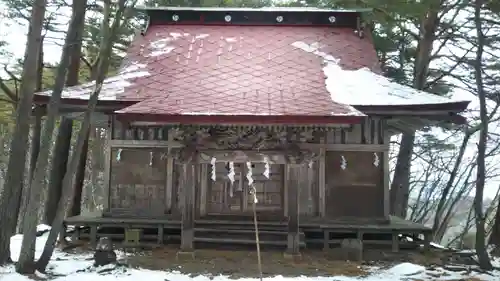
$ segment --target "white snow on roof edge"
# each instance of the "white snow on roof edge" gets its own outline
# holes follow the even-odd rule
[[[413,105],[444,104],[460,102],[471,102],[468,100],[457,100],[415,89],[411,87],[393,82],[381,75],[375,73],[366,67],[355,70],[349,70],[343,69],[339,64],[340,60],[335,58],[331,55],[321,51],[321,46],[318,42],[310,44],[298,41],[291,44],[294,47],[323,58],[325,63],[323,70],[326,77],[325,82],[325,86],[330,93],[333,101],[339,103],[348,104],[353,106],[388,105]]]
[[[125,92],[125,89],[133,85],[130,79],[149,76],[150,74],[146,69],[147,65],[132,62],[120,70],[118,74],[109,77],[104,80],[103,85],[99,94],[99,100],[117,100],[119,94]],[[77,99],[88,100],[94,91],[95,85],[95,81],[91,81],[89,82],[74,86],[65,88],[62,93],[62,98],[71,99]],[[51,96],[52,94],[52,89],[49,90],[38,93],[38,95]]]

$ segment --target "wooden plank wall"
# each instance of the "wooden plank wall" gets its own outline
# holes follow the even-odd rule
[[[109,211],[113,214],[119,215],[124,214],[143,216],[157,216],[165,214],[165,205],[166,191],[165,187],[166,169],[163,153],[159,151],[151,151],[151,149],[137,149],[112,149],[111,154],[110,188],[109,190],[110,198]]]
[[[387,186],[384,175],[388,160],[386,156],[387,152],[364,150],[366,151],[326,151],[325,160],[325,216],[331,218],[358,217],[370,218],[375,217],[380,218],[385,216],[384,202]],[[381,118],[367,118],[364,122],[351,128],[338,131],[329,132],[327,136],[327,143],[339,143],[366,145],[388,145],[389,138],[386,137],[385,120]]]
[[[361,151],[328,151],[323,148],[318,151],[320,157],[309,166],[301,167],[300,178],[307,178],[299,185],[299,211],[301,215],[334,217],[351,216],[383,216],[386,181],[384,174],[384,165],[387,160],[386,153],[378,151],[370,151],[369,146],[388,145],[383,118],[366,118],[362,124],[344,128],[331,128],[323,138],[306,141],[315,143],[338,144],[358,145]],[[181,174],[179,167],[168,153],[168,148],[123,148],[121,161],[116,161],[117,148],[113,148],[110,171],[110,203],[109,210],[116,213],[121,212],[128,208],[130,212],[138,212],[138,207],[125,207],[124,202],[126,196],[138,198],[147,194],[154,194],[157,201],[148,203],[155,207],[140,208],[142,212],[153,214],[168,213],[180,214],[182,203],[179,199],[183,188],[179,187]],[[216,206],[221,199],[216,186],[227,180],[226,171],[222,168],[216,183],[212,183],[210,178],[211,166],[203,163],[197,171],[198,179],[196,193],[197,216],[223,209]],[[118,122],[113,122],[112,139],[125,140],[169,140],[168,127],[122,127]],[[281,180],[275,183],[282,186],[281,203],[283,214],[287,215],[285,200],[288,188],[287,169],[284,165],[276,165],[281,167]],[[249,201],[241,196],[234,196],[234,198],[225,198],[234,206],[247,205]],[[162,161],[155,161],[151,167],[149,160],[150,151],[154,151],[154,159],[162,157]],[[130,174],[141,170],[141,176],[132,181]],[[340,168],[342,156],[347,160],[346,170]],[[132,192],[133,187],[141,190],[142,186],[148,186],[145,192]],[[235,178],[244,177],[246,172],[238,172]],[[378,166],[373,165],[376,154],[380,162]],[[132,153],[137,150],[137,156],[126,156]],[[219,168],[225,165],[221,162]]]

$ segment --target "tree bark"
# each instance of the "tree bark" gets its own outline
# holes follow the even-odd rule
[[[67,70],[70,60],[70,55],[69,50],[78,37],[79,24],[85,13],[81,12],[86,9],[86,1],[75,1],[73,4],[73,11],[61,57],[61,60],[58,67],[53,91],[49,102],[45,124],[41,140],[40,151],[35,168],[34,174],[30,186],[31,190],[29,194],[28,205],[25,215],[23,227],[24,231],[21,247],[20,257],[16,265],[16,272],[24,274],[33,274],[35,270],[34,262],[37,218],[41,193],[45,184],[45,180],[46,168],[48,164],[53,133],[58,115],[61,101],[62,91],[64,87],[66,78]]]
[[[44,212],[44,222],[48,225],[52,225],[56,213],[59,200],[61,196],[63,178],[66,173],[72,136],[73,122],[71,119],[63,117],[60,122],[59,129],[55,144],[52,160],[52,166],[49,177],[49,183]]]
[[[91,150],[91,188],[86,189],[87,207],[90,211],[94,211],[96,208],[96,201],[100,205],[103,192],[103,188],[100,184],[100,176],[102,169],[102,158],[104,154],[103,151],[102,135],[101,137],[102,130],[98,128],[92,131],[94,136],[90,150]]]
[[[406,132],[402,134],[402,139],[398,154],[396,167],[390,191],[390,200],[391,214],[399,217],[406,218],[408,206],[408,200],[410,189],[411,159],[413,154],[415,136],[415,132]],[[422,90],[425,87],[433,44],[435,40],[437,28],[439,23],[439,19],[438,15],[441,1],[434,1],[426,15],[422,21],[420,37],[417,47],[417,54],[415,60],[413,88]]]
[[[485,37],[483,33],[481,13],[484,4],[484,0],[476,0],[474,3],[474,17],[477,39],[477,46],[476,57],[474,63],[474,71],[480,107],[480,112],[481,128],[479,134],[477,161],[477,169],[476,190],[474,200],[474,209],[476,217],[476,239],[475,243],[476,251],[480,268],[484,270],[492,270],[493,268],[486,247],[486,238],[485,225],[486,217],[483,212],[483,203],[486,169],[485,159],[486,155],[486,149],[488,138],[488,129],[489,121],[486,102],[486,93],[484,88],[483,75],[483,55],[485,43]]]
[[[61,199],[58,204],[58,210],[41,256],[37,263],[38,270],[44,272],[49,262],[53,252],[58,235],[61,233],[64,217],[64,211],[67,204],[72,195],[73,181],[73,172],[77,169],[79,161],[78,155],[82,152],[85,140],[90,129],[91,116],[95,109],[105,76],[108,70],[112,47],[118,32],[125,7],[126,0],[120,0],[118,4],[118,8],[111,28],[105,28],[102,37],[102,41],[99,54],[102,58],[99,63],[98,68],[98,74],[95,84],[95,88],[89,100],[88,107],[85,113],[81,129],[79,132],[74,152],[71,158],[69,170],[64,176],[63,185],[63,191]],[[110,10],[110,1],[106,0],[104,9],[105,17],[109,18]]]
[[[81,214],[82,200],[82,195],[84,184],[88,150],[89,140],[88,135],[89,137],[90,129],[84,142],[82,150],[79,156],[79,161],[75,177],[75,182],[73,196],[71,203],[71,207],[69,208],[67,216],[77,216]]]
[[[73,120],[63,117],[60,123],[53,156],[49,182],[48,193],[45,206],[44,215],[44,220],[46,224],[51,225],[53,221],[61,194],[63,177],[66,172],[73,129]],[[70,58],[66,80],[66,86],[76,86],[79,82],[80,59],[82,51],[82,41],[85,18],[84,16],[74,20],[76,21],[81,20],[75,23],[78,27],[78,31],[75,37],[75,41],[68,49],[68,51]],[[81,9],[77,11],[85,14],[86,10],[85,8],[81,12],[82,6],[78,6],[73,9]]]
[[[46,5],[47,0],[35,0],[32,6],[32,10],[27,39],[22,76],[22,81],[20,87],[20,100],[16,109],[16,125],[11,142],[10,151],[6,181],[4,187],[0,200],[0,218],[2,226],[0,229],[0,265],[4,264],[10,260],[10,238],[14,234],[16,226],[20,201],[21,191],[23,186],[24,172],[25,172],[26,150],[28,142],[30,125],[30,117],[32,106],[33,93],[36,87],[37,69],[40,45],[42,40],[42,29]]]

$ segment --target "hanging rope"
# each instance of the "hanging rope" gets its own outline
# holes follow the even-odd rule
[[[255,235],[255,239],[257,252],[258,264],[258,268],[259,272],[260,280],[261,281],[263,280],[262,265],[260,248],[260,244],[258,226],[257,214],[256,209],[256,205],[258,201],[257,199],[255,186],[253,184],[251,185],[250,186],[250,194],[253,195],[253,202],[252,206],[253,212],[254,221]]]

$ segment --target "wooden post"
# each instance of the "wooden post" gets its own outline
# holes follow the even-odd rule
[[[389,152],[387,148],[387,151],[385,151],[381,153],[382,157],[381,156],[382,164],[382,170],[381,172],[383,173],[382,177],[383,191],[383,212],[384,218],[388,221],[390,221],[390,175],[389,156]],[[388,136],[384,138],[385,145],[389,148],[390,137]]]
[[[208,165],[206,164],[201,164],[200,189],[199,204],[200,208],[199,213],[200,211],[200,216],[205,216],[207,213],[207,200],[208,180]]]
[[[326,209],[325,207],[326,185],[326,149],[324,148],[320,148],[319,162],[318,169],[318,174],[319,178],[318,183],[318,212],[320,217],[325,217],[325,213]],[[325,142],[326,134],[325,137],[321,138],[321,143],[324,144]]]
[[[299,203],[298,198],[299,192],[298,192],[302,182],[300,177],[302,165],[298,164],[288,164],[288,190],[287,194],[288,212],[287,214],[288,218],[288,232],[287,255],[294,256],[300,255],[299,222]]]
[[[194,210],[196,175],[196,162],[197,156],[196,151],[192,148],[186,147],[181,153],[179,161],[182,163],[182,170],[183,170],[181,187],[183,191],[181,194],[183,203],[182,210],[181,233],[181,242],[180,253],[179,251],[178,256],[187,254],[193,258],[194,244],[194,216],[195,210]]]
[[[113,131],[115,130],[115,126],[116,122],[113,121],[113,117],[110,117],[108,121],[108,126],[106,129],[105,150],[104,161],[104,184],[103,189],[104,187],[103,198],[103,214],[106,214],[110,212],[110,208],[111,206],[110,201],[110,197],[111,191],[110,193],[111,181],[111,161],[112,149],[111,142],[113,138]],[[124,132],[123,128],[120,130]]]

